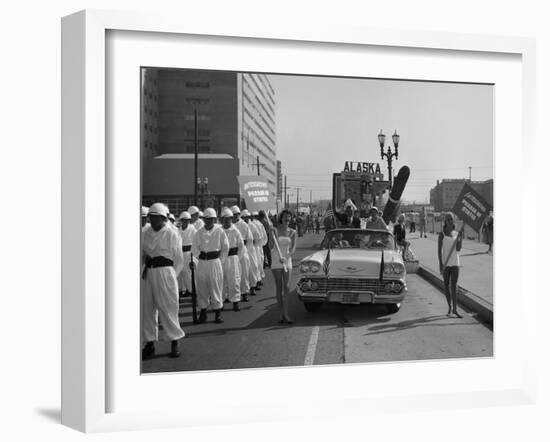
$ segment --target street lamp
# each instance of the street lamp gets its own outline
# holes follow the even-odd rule
[[[385,143],[386,136],[381,129],[378,135],[378,139],[380,147],[380,153],[382,161],[386,157],[388,164],[388,170],[389,182],[390,188],[392,185],[392,162],[393,158],[398,159],[398,149],[400,138],[400,136],[395,129],[393,136],[392,134],[392,139],[394,147],[394,151],[392,152],[391,146],[388,146],[386,152],[384,151]]]

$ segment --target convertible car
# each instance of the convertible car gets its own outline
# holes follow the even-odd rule
[[[308,312],[318,311],[325,302],[345,304],[360,304],[364,303],[385,304],[389,313],[394,313],[398,311],[407,292],[406,277],[406,268],[401,252],[396,245],[393,235],[385,230],[357,229],[337,229],[327,232],[320,246],[320,250],[302,259],[299,266],[300,276],[297,286],[297,294]]]

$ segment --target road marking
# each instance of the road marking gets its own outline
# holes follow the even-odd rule
[[[313,365],[315,356],[318,339],[319,333],[319,326],[314,326],[311,334],[306,353],[304,364],[306,366]]]

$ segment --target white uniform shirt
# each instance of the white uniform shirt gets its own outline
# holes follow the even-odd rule
[[[142,248],[144,254],[152,258],[160,256],[169,259],[173,261],[176,273],[180,272],[183,266],[183,256],[181,240],[180,236],[167,221],[166,225],[157,232],[148,223],[142,230]]]
[[[179,231],[181,238],[182,242],[182,246],[192,245],[192,241],[197,231],[193,224],[189,224],[187,228],[184,230],[180,229]]]
[[[254,225],[255,225],[258,230],[260,236],[260,240],[259,245],[263,247],[267,244],[268,240],[267,232],[266,232],[265,228],[262,223],[258,220],[253,220]]]
[[[194,256],[198,258],[201,252],[207,252],[220,251],[220,258],[223,263],[227,257],[229,248],[229,243],[223,228],[215,224],[211,230],[207,230],[204,227],[197,231],[192,240],[192,248],[191,250]]]
[[[198,218],[194,223],[190,223],[197,231],[201,229],[204,225],[204,221],[202,219]]]
[[[234,226],[238,229],[241,234],[243,241],[246,241],[246,246],[252,245],[253,236],[248,224],[243,220],[239,219],[238,223],[234,223]]]
[[[252,221],[251,221],[247,224],[252,234],[253,239],[254,241],[254,245],[261,245],[261,238],[260,233],[258,229]]]
[[[223,229],[227,237],[230,249],[233,248],[238,247],[238,252],[237,256],[240,258],[242,256],[244,248],[244,242],[241,234],[237,228],[233,225],[227,229]]]

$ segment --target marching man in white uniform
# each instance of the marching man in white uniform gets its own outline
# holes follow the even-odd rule
[[[250,229],[253,240],[250,245],[247,244],[248,251],[251,258],[251,269],[252,277],[250,277],[251,295],[255,295],[254,290],[259,290],[259,283],[261,280],[261,271],[260,269],[262,265],[260,261],[260,257],[258,249],[260,241],[260,233],[254,223],[250,222],[251,218],[250,212],[246,209],[241,212],[241,217]]]
[[[234,311],[240,311],[239,303],[241,299],[241,295],[240,284],[241,276],[240,259],[243,253],[244,243],[241,235],[239,231],[233,224],[232,220],[233,214],[229,208],[224,208],[221,215],[223,228],[229,243],[229,248],[228,257],[225,261],[223,267],[224,278],[223,291],[223,299],[232,302]]]
[[[181,237],[182,245],[183,259],[184,259],[182,271],[178,274],[178,283],[180,292],[182,292],[186,295],[190,295],[192,291],[191,275],[191,271],[189,264],[191,261],[191,250],[193,238],[197,231],[192,223],[190,223],[191,217],[187,211],[183,211],[180,215],[178,219],[180,223],[180,228],[179,232]],[[195,264],[197,263],[196,257],[194,258]]]
[[[265,258],[264,253],[264,247],[268,242],[268,236],[266,231],[262,223],[258,219],[259,214],[256,210],[252,213],[253,219],[252,217],[251,221],[256,227],[259,233],[259,241],[256,245],[259,258],[260,282],[259,280],[257,289],[263,285],[263,279],[265,278],[264,263]]]
[[[199,219],[199,210],[197,206],[190,206],[187,211],[190,214],[191,218],[191,223],[195,228],[197,231],[201,229],[200,228],[204,226],[204,223],[202,219]]]
[[[204,323],[207,319],[207,309],[210,303],[215,313],[215,323],[222,323],[221,314],[221,310],[223,306],[223,263],[227,258],[229,248],[229,244],[226,236],[221,226],[216,224],[217,217],[216,212],[213,208],[209,208],[204,211],[205,226],[198,230],[193,239],[191,252],[200,259],[196,266],[197,302],[200,312],[198,323]],[[192,261],[189,266],[195,266]]]
[[[158,341],[158,318],[164,327],[166,337],[171,341],[171,350],[170,357],[180,357],[179,345],[178,340],[186,336],[179,324],[178,312],[179,308],[177,277],[183,266],[183,256],[180,236],[171,226],[167,218],[168,210],[164,204],[156,203],[150,207],[148,215],[150,223],[144,226],[142,232],[142,251],[143,263],[142,278],[145,282],[142,297],[142,341],[146,342],[145,346],[142,351],[142,359],[150,359],[155,353],[155,341]]]
[[[241,211],[237,205],[230,207],[233,214],[233,224],[239,231],[243,240],[244,246],[240,259],[241,277],[241,298],[243,302],[248,302],[248,296],[250,289],[251,259],[248,252],[248,246],[253,242],[252,234],[248,226],[240,217]]]

